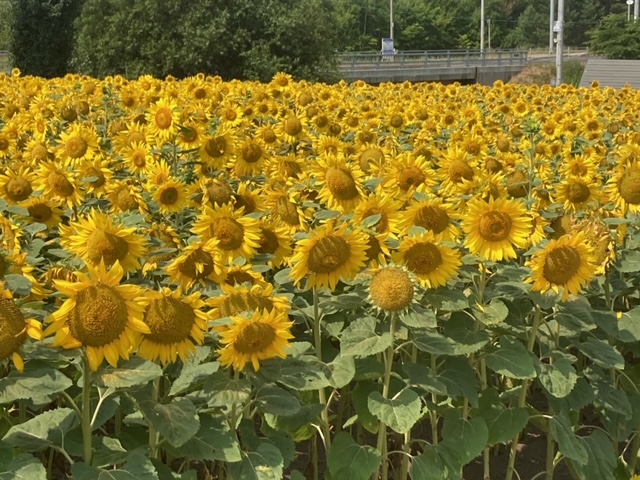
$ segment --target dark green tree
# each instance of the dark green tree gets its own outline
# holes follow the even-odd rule
[[[640,23],[628,22],[627,18],[626,14],[609,15],[603,19],[602,23],[596,28],[590,32],[590,49],[596,53],[600,54],[612,59],[640,59]]]
[[[74,40],[74,22],[80,10],[82,0],[11,0],[12,23],[11,34],[11,49],[13,56],[14,65],[20,69],[23,74],[35,75],[50,78],[65,75],[68,71]]]
[[[335,18],[330,0],[308,0],[304,2],[293,0],[86,0],[77,24],[78,32],[74,61],[77,71],[100,77],[116,73],[134,77],[145,74],[163,77],[169,74],[179,77],[193,75],[199,72],[221,75],[225,79],[233,78],[267,80],[279,71],[290,73],[298,78],[327,79],[333,68]]]

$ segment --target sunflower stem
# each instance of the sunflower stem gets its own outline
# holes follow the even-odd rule
[[[430,409],[429,412],[431,426],[432,436],[431,442],[434,446],[438,444],[438,417],[436,409]],[[430,358],[432,374],[437,378],[437,358],[438,358],[436,354],[431,354],[431,360]],[[435,406],[438,402],[437,394],[432,393],[432,402]]]
[[[83,457],[86,464],[91,465],[92,459],[92,432],[91,421],[92,417],[91,410],[91,373],[88,359],[85,352],[83,356],[83,369],[82,374],[83,378],[82,401],[82,415],[81,422],[83,441]]]
[[[387,349],[385,355],[385,370],[383,384],[383,390],[382,395],[385,400],[389,398],[390,382],[393,363],[394,350],[393,341],[395,336],[395,332],[397,320],[397,315],[394,311],[391,316],[390,332],[391,340],[391,344]],[[387,444],[386,429],[386,424],[380,420],[377,443],[377,448],[380,452],[382,461],[380,479],[385,480],[388,478]]]
[[[535,341],[537,337],[538,330],[541,323],[541,313],[539,305],[535,305],[533,324],[529,335],[527,348],[528,352],[532,352],[535,345]],[[512,438],[509,460],[505,478],[505,480],[512,480],[515,469],[515,463],[517,452],[517,448],[519,437],[519,433]],[[524,379],[522,384],[518,404],[518,408],[524,408],[526,404],[526,399],[529,383],[528,379]]]
[[[553,480],[554,467],[555,447],[555,442],[551,433],[551,419],[549,419],[549,423],[547,435],[546,456],[546,469],[545,480]]]
[[[636,467],[638,462],[638,456],[640,453],[640,430],[636,431],[636,432],[631,444],[630,451],[629,461],[628,466],[628,470],[631,475],[634,475],[636,471]]]
[[[155,427],[154,427],[150,421],[148,427],[149,440],[150,458],[153,459],[158,459],[158,445],[159,435]],[[151,396],[153,401],[157,403],[159,396],[159,388],[160,376],[152,381],[152,391]]]
[[[315,286],[313,289],[314,331],[314,339],[316,354],[319,361],[322,362],[322,346],[321,323],[319,304],[318,290]],[[324,407],[321,413],[321,418],[322,422],[321,426],[324,439],[325,451],[328,458],[331,443],[330,434],[330,428],[328,410],[329,407],[325,388],[319,388],[319,401]]]

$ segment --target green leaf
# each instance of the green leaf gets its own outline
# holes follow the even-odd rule
[[[614,368],[620,370],[624,370],[624,359],[618,350],[613,346],[604,341],[591,337],[589,337],[586,342],[576,343],[576,347],[584,354],[591,359],[598,365],[604,368]]]
[[[444,480],[446,473],[446,467],[444,463],[433,446],[426,444],[423,453],[419,456],[413,457],[411,461],[411,468],[410,473],[412,480]]]
[[[457,355],[452,345],[453,342],[449,339],[436,331],[421,330],[419,331],[414,331],[413,339],[412,340],[416,347],[422,351],[432,354],[439,355]]]
[[[503,375],[509,378],[524,379],[536,377],[536,371],[531,356],[524,346],[519,341],[513,341],[506,337],[500,338],[500,347],[495,351],[487,354],[485,358],[487,367],[499,374]]]
[[[361,425],[367,430],[372,433],[377,433],[379,425],[377,418],[369,409],[369,395],[373,392],[379,392],[380,388],[380,384],[367,380],[363,381],[359,381],[351,394],[353,405]]]
[[[347,432],[341,432],[334,438],[328,459],[328,469],[332,480],[350,479],[348,480],[367,480],[378,470],[380,463],[380,452],[373,448],[368,446],[359,446]]]
[[[494,326],[503,323],[506,319],[509,313],[507,306],[499,299],[492,299],[488,305],[485,305],[483,309],[476,307],[473,310],[474,314],[478,320],[486,326]]]
[[[454,397],[466,397],[470,402],[472,406],[477,406],[478,402],[477,377],[475,371],[466,359],[455,357],[446,357],[438,370],[437,379],[442,383],[446,385],[448,395]]]
[[[93,453],[92,464],[101,467],[107,467],[112,465],[124,463],[129,454],[125,448],[121,444],[119,439],[102,436],[97,437],[93,437],[94,455]]]
[[[601,407],[606,410],[618,413],[628,418],[632,417],[632,407],[625,391],[617,388],[605,377],[595,374],[588,374],[594,391],[595,397],[593,401],[594,405]]]
[[[440,288],[426,293],[424,297],[426,301],[439,311],[451,312],[463,310],[469,307],[469,301],[462,291]]]
[[[127,461],[122,468],[116,469],[104,470],[93,467],[84,463],[76,463],[71,466],[71,472],[74,480],[159,480],[158,474],[151,460],[139,452],[134,452],[128,457]]]
[[[468,463],[481,453],[484,448],[488,445],[489,435],[489,431],[485,420],[481,417],[475,417],[470,419],[462,418],[459,411],[452,410],[445,414],[442,435],[443,440],[441,445],[451,452],[459,461],[463,465]]]
[[[567,396],[560,399],[550,395],[545,388],[543,391],[547,396],[550,405],[554,411],[560,411],[564,410],[571,411],[579,411],[586,406],[594,401],[595,397],[593,388],[585,378],[579,377],[576,382],[575,386]]]
[[[640,307],[636,307],[628,312],[623,313],[620,319],[618,320],[617,325],[619,333],[617,336],[622,342],[631,343],[640,341]]]
[[[465,322],[451,318],[445,325],[444,334],[449,340],[456,356],[463,355],[468,355],[477,352],[490,341],[490,335],[486,330],[474,331],[466,327]]]
[[[549,394],[557,398],[563,398],[570,394],[576,384],[578,377],[574,368],[569,360],[562,356],[555,355],[553,363],[549,364],[538,362],[536,366],[539,381]]]
[[[402,391],[399,395],[391,399],[385,399],[378,391],[370,392],[368,400],[368,410],[382,422],[396,432],[402,434],[406,433],[417,423],[421,416],[422,403],[418,394],[411,390],[407,389]]]
[[[412,328],[422,329],[426,328],[435,328],[437,325],[437,318],[435,312],[430,309],[423,308],[417,305],[407,313],[398,315],[400,320],[405,326]]]
[[[403,363],[402,367],[408,376],[408,382],[410,386],[414,386],[427,392],[436,394],[437,395],[447,395],[447,389],[446,385],[438,380],[430,368],[422,364],[407,363]]]
[[[11,403],[19,399],[28,399],[33,397],[35,392],[40,396],[45,396],[58,393],[64,391],[72,385],[72,381],[58,370],[52,369],[41,369],[30,371],[28,369],[22,373],[14,371],[4,378],[0,379],[0,404],[4,404]]]
[[[31,281],[26,277],[22,275],[18,274],[7,274],[3,276],[3,280],[7,289],[13,293],[21,296],[25,296],[29,295],[31,291],[32,285]]]
[[[29,454],[19,454],[8,464],[5,471],[0,473],[0,480],[47,480],[47,474],[45,469],[41,462]]]
[[[241,462],[231,463],[227,465],[233,479],[236,480],[281,480],[283,477],[283,458],[281,453],[277,447],[268,443],[263,443],[254,451],[246,452],[242,452],[242,458]]]
[[[525,428],[529,419],[529,414],[526,408],[508,408],[503,405],[499,398],[498,392],[494,389],[487,389],[481,394],[477,413],[484,418],[489,430],[489,437],[488,444],[493,445],[500,443],[506,443],[510,441]]]
[[[173,398],[169,404],[162,404],[152,400],[145,400],[137,401],[144,416],[151,425],[172,445],[178,447],[183,444],[193,436],[199,429],[200,425],[195,406],[188,398]]]
[[[23,423],[11,427],[5,436],[2,440],[8,444],[15,447],[20,447],[30,452],[40,451],[53,445],[62,446],[65,434],[76,426],[78,419],[75,411],[69,408],[60,408],[47,411]]]
[[[96,376],[96,383],[101,386],[117,389],[123,389],[145,384],[158,377],[162,376],[162,369],[158,364],[146,360],[138,356],[134,356],[129,360],[125,362],[121,362],[117,368],[108,366]]]
[[[345,328],[342,334],[340,341],[341,354],[345,356],[368,357],[382,352],[388,348],[392,343],[391,335],[387,332],[380,335],[376,333],[375,329],[377,321],[372,317],[365,317],[356,320]]]
[[[573,431],[570,420],[566,412],[562,411],[560,414],[553,416],[550,420],[550,430],[553,437],[558,444],[559,451],[565,456],[581,464],[586,464],[588,460],[588,452],[583,444]]]
[[[207,461],[211,461],[238,462],[242,460],[240,447],[235,437],[231,433],[227,424],[219,419],[204,414],[200,416],[200,427],[197,433],[190,438],[178,448],[168,446],[167,450],[172,453],[175,457],[188,457],[194,460]]]
[[[208,405],[214,407],[227,407],[235,403],[242,404],[249,400],[251,393],[251,383],[245,379],[237,380],[229,378],[228,372],[223,372],[219,371],[211,375],[204,385],[204,393],[208,394]]]
[[[300,391],[315,390],[326,387],[330,385],[331,370],[327,365],[320,361],[315,356],[305,355],[298,358],[288,357],[285,359],[276,358],[264,364],[260,370],[259,375],[264,377],[271,382],[276,382],[291,389]]]
[[[634,273],[640,271],[640,252],[636,250],[627,249],[622,251],[618,259],[615,264],[617,270],[622,273]]]
[[[208,377],[212,374],[218,371],[220,365],[218,361],[195,365],[191,359],[196,358],[192,356],[184,365],[177,379],[172,384],[169,394],[173,396],[177,395],[188,390]]]
[[[615,472],[617,461],[616,459],[617,455],[614,450],[611,442],[605,433],[600,430],[596,430],[588,437],[579,438],[585,451],[587,461],[581,464],[580,462],[572,462],[573,466],[579,475],[579,478],[586,480],[616,480]]]
[[[300,408],[300,403],[297,398],[290,393],[280,387],[267,385],[259,389],[256,394],[255,400],[260,410],[265,413],[282,416],[292,415],[298,412]]]
[[[265,413],[265,420],[269,426],[275,430],[286,432],[296,441],[303,441],[309,438],[316,433],[315,429],[310,425],[316,423],[321,413],[324,409],[324,405],[318,404],[311,404],[309,405],[302,405],[300,409],[294,415],[284,416],[276,416]]]
[[[349,384],[355,376],[356,371],[354,357],[338,355],[328,366],[331,372],[330,383],[333,388],[339,389]]]

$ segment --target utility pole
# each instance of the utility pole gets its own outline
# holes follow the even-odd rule
[[[394,24],[393,5],[393,0],[390,0],[390,26],[390,33],[389,38],[393,40],[394,38]]]
[[[637,22],[639,17],[640,17],[640,0],[635,0],[634,11],[634,22]]]
[[[482,54],[485,50],[484,46],[485,32],[485,0],[481,0],[481,18],[480,39],[480,48]]]
[[[563,82],[563,58],[564,36],[564,14],[565,0],[558,0],[558,8],[557,23],[558,27],[556,53],[556,86],[560,86]]]
[[[488,47],[489,53],[491,50],[491,18],[487,19],[488,33]]]
[[[553,55],[554,49],[554,31],[555,9],[555,0],[550,0],[550,13],[549,36],[549,55]]]

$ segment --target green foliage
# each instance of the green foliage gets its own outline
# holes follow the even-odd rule
[[[596,53],[612,59],[640,59],[640,23],[628,22],[625,14],[619,15],[610,15],[604,18],[601,24],[590,33],[590,48]]]
[[[333,51],[332,32],[333,19],[331,3],[326,0],[313,0],[304,3],[288,0],[258,2],[246,0],[234,2],[232,6],[221,0],[86,0],[78,22],[78,34],[73,66],[80,72],[100,77],[118,73],[132,78],[147,73],[161,78],[169,74],[179,77],[194,75],[199,72],[220,75],[225,78],[268,80],[277,72],[284,71],[297,77],[309,79],[327,79],[331,76]],[[308,11],[314,11],[314,22],[307,22]]]
[[[74,40],[74,32],[73,23],[80,10],[81,0],[52,0],[45,2],[41,0],[11,0],[12,22],[11,49],[15,66],[21,70],[23,74],[35,75],[50,78],[65,75],[68,71]]]

